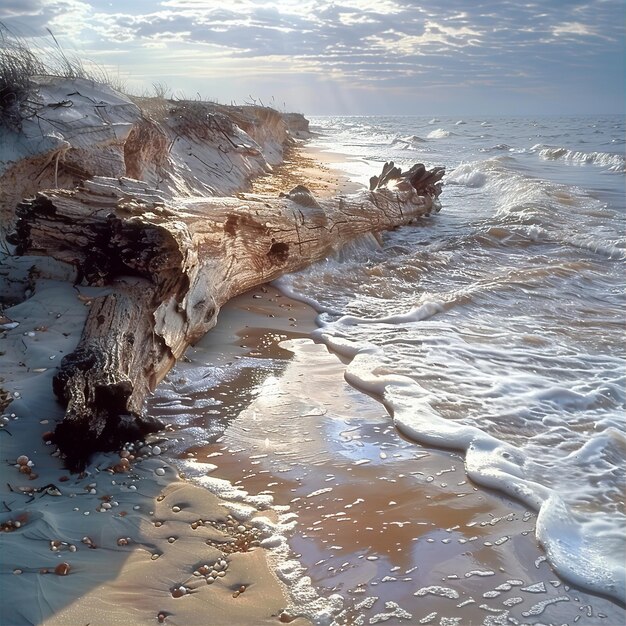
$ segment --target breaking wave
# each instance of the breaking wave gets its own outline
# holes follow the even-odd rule
[[[548,160],[559,160],[577,165],[589,164],[604,168],[612,172],[621,173],[626,172],[626,159],[623,155],[601,152],[585,152],[572,150],[562,147],[552,147],[541,144],[537,144],[530,149],[530,153],[537,153],[541,159]]]
[[[451,131],[450,131],[440,128],[437,129],[432,131],[427,135],[428,140],[429,139],[435,139],[446,138],[452,135]]]

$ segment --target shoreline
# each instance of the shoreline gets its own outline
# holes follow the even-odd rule
[[[220,542],[233,542],[230,528],[215,529],[215,523],[225,522],[225,511],[237,509],[237,526],[244,526],[243,535],[270,538],[270,528],[257,532],[237,503],[209,494],[213,505],[203,502],[207,491],[175,476],[176,472],[155,450],[165,450],[166,445],[148,445],[139,453],[131,448],[121,453],[138,457],[118,472],[121,457],[111,452],[97,455],[83,474],[69,474],[47,445],[47,434],[64,413],[52,395],[51,375],[63,356],[76,347],[92,298],[105,294],[107,289],[72,286],[69,282],[41,279],[26,299],[5,309],[7,326],[0,333],[3,355],[2,382],[13,401],[3,412],[3,448],[7,462],[1,494],[5,510],[1,513],[3,562],[1,572],[7,582],[4,590],[15,600],[1,609],[5,623],[66,623],[90,618],[92,625],[117,613],[121,617],[133,614],[134,623],[151,623],[162,614],[169,623],[195,624],[193,613],[214,606],[216,623],[231,623],[232,613],[219,616],[219,609],[231,596],[246,598],[236,622],[253,624],[276,620],[289,602],[285,585],[269,570],[265,550],[258,549],[236,556],[247,575],[239,578],[254,579],[255,592],[244,582],[235,589],[221,584],[221,575],[211,587],[213,599],[197,583],[197,568],[220,561],[214,554],[203,557],[206,563],[189,562],[190,551],[179,547],[191,542],[199,527],[180,525],[186,507],[195,521],[207,517],[212,534],[221,534]],[[350,189],[348,181],[324,168],[316,169],[314,157],[303,155],[305,148],[297,146],[284,166],[276,166],[281,188],[292,175],[301,183],[300,168],[305,168],[311,188],[326,189],[329,196],[339,187]],[[42,273],[67,279],[60,265],[47,258],[31,258]],[[173,515],[160,503],[182,498],[187,504]],[[166,521],[181,528],[174,542],[154,525],[164,529]],[[42,605],[28,606],[27,595],[44,593],[48,599]],[[26,283],[19,267],[12,267],[6,279]],[[22,454],[29,458],[30,473],[20,473],[17,460]],[[142,579],[161,579],[161,586],[141,584]],[[60,563],[68,565],[68,573],[62,576],[55,570]],[[302,306],[295,302],[285,306],[291,314]],[[307,333],[314,329],[313,317],[309,315]],[[227,571],[238,571],[229,557]],[[289,616],[291,624],[309,622]],[[181,610],[179,592],[188,604]],[[136,596],[121,591],[136,588]],[[159,442],[159,433],[148,440]],[[187,596],[201,599],[190,603]],[[296,326],[285,317],[285,325]]]
[[[252,193],[285,193],[299,184],[306,186],[316,196],[324,198],[356,192],[363,188],[360,184],[353,182],[347,174],[333,167],[333,163],[339,163],[349,158],[343,155],[328,152],[301,142],[290,146],[285,151],[285,158],[282,164],[274,166],[271,173],[257,177],[252,182]]]
[[[266,285],[232,300],[221,311],[218,325],[187,353],[168,377],[180,390],[179,373],[191,367],[206,367],[204,383],[190,390],[200,399],[211,396],[199,409],[203,417],[168,432],[165,442],[158,433],[131,471],[112,474],[106,468],[122,460],[114,454],[99,455],[89,468],[91,474],[60,482],[67,474],[34,432],[38,415],[40,436],[63,414],[51,397],[51,367],[77,343],[89,300],[103,291],[43,280],[31,298],[8,311],[21,325],[3,335],[1,350],[11,347],[1,373],[6,379],[9,359],[14,363],[10,391],[19,393],[2,437],[12,445],[4,448],[9,461],[26,452],[40,478],[31,481],[10,464],[5,470],[13,488],[39,486],[49,481],[60,487],[63,497],[40,493],[18,495],[5,487],[2,496],[13,510],[3,513],[2,522],[25,515],[19,528],[3,534],[3,572],[13,611],[44,610],[27,604],[31,594],[44,594],[53,614],[34,623],[64,624],[82,620],[105,626],[113,616],[151,624],[162,614],[164,623],[194,625],[195,617],[210,611],[215,624],[228,623],[253,624],[289,621],[300,626],[308,622],[297,611],[330,623],[331,614],[400,624],[450,612],[481,623],[489,614],[488,598],[523,599],[509,606],[547,618],[556,599],[568,593],[568,620],[579,616],[579,605],[594,607],[584,624],[608,624],[611,603],[563,584],[550,569],[533,536],[534,514],[501,495],[471,485],[459,455],[409,443],[397,433],[381,403],[346,385],[341,360],[308,337],[316,327],[314,310]],[[254,390],[280,390],[280,412],[304,422],[285,421],[283,430],[301,436],[269,451],[264,449],[271,433],[275,403]],[[312,169],[310,182],[297,177],[297,165],[277,166],[272,191],[283,191],[286,184],[342,184],[340,174]],[[203,568],[223,567],[215,543],[245,543],[258,541],[279,551],[269,554],[264,548],[227,553],[225,573],[209,585]],[[214,441],[188,443],[205,425],[207,420],[222,419],[223,433]],[[317,478],[288,447],[311,446],[321,475]],[[288,606],[287,589],[309,600],[317,587],[325,597],[299,609]],[[358,498],[368,502],[368,511],[352,517],[343,508]],[[68,577],[40,571],[65,561],[72,565]],[[210,387],[227,368],[243,361],[237,376]],[[159,407],[180,416],[186,406],[168,399]],[[260,382],[260,362],[278,362]],[[341,614],[336,588],[346,601]],[[60,550],[52,551],[50,541],[61,541]],[[82,541],[85,536],[92,538],[96,550]],[[310,575],[314,587],[299,583]],[[176,466],[188,479],[176,478]],[[314,149],[304,157],[314,163]],[[453,590],[441,595],[434,588]]]
[[[179,370],[185,375],[229,349],[237,351],[228,367],[236,367],[239,376],[224,376],[222,383],[211,391],[212,399],[242,399],[244,406],[238,407],[219,436],[206,444],[180,448],[181,468],[187,453],[217,465],[215,475],[251,492],[271,496],[275,506],[291,512],[298,522],[287,543],[315,587],[328,597],[340,593],[344,608],[335,615],[337,624],[349,619],[393,623],[438,623],[438,618],[459,619],[456,623],[486,623],[498,616],[532,624],[523,616],[562,623],[584,615],[586,624],[606,624],[620,616],[620,609],[608,599],[591,595],[558,578],[534,537],[535,512],[497,492],[475,486],[467,476],[461,454],[416,444],[401,436],[381,403],[352,387],[343,378],[346,366],[337,356],[308,337],[286,337],[271,307],[285,298],[271,291],[259,294],[250,311],[255,317],[242,327],[238,312],[227,309],[223,319],[228,324],[217,337],[208,336],[189,352],[192,362]],[[425,619],[433,613],[439,616],[436,621]],[[235,365],[253,356],[253,360],[240,366]],[[268,360],[280,365],[262,366]]]

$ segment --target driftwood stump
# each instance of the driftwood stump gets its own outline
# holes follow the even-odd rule
[[[145,417],[144,400],[186,349],[215,325],[219,308],[233,296],[328,256],[356,237],[408,224],[437,210],[444,169],[427,170],[419,163],[405,174],[391,164],[386,164],[380,176],[371,178],[370,191],[319,201],[302,185],[279,197],[245,195],[237,198],[165,198],[138,181],[129,179],[94,178],[75,190],[48,190],[18,206],[18,226],[12,238],[20,253],[45,254],[76,265],[81,280],[91,285],[111,285],[111,294],[93,301],[77,350],[63,358],[53,384],[56,395],[66,407],[65,419],[56,427],[54,439],[72,469],[81,468],[94,451],[114,449],[161,427],[159,422]]]

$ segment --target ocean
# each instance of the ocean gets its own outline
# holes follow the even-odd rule
[[[353,594],[352,612],[343,623],[450,623],[534,623],[549,605],[555,620],[577,620],[554,607],[575,599],[561,593],[547,597],[512,618],[517,596],[505,598],[500,613],[484,604],[469,621],[470,590],[461,585],[498,573],[498,567],[461,570],[460,559],[440,576],[426,542],[466,547],[474,527],[512,522],[527,523],[520,535],[535,535],[544,552],[533,560],[553,569],[553,588],[565,583],[624,604],[626,520],[624,509],[626,482],[624,295],[625,223],[625,125],[623,117],[464,118],[378,117],[312,117],[313,147],[345,156],[335,165],[363,185],[387,160],[408,169],[414,162],[446,167],[441,213],[413,226],[358,241],[333,258],[276,282],[283,293],[311,304],[319,314],[313,339],[344,359],[349,386],[374,398],[379,410],[347,403],[339,426],[325,428],[326,451],[319,457],[306,453],[309,429],[295,427],[301,451],[283,473],[299,469],[316,480],[302,487],[310,498],[327,499],[308,523],[296,502],[282,503],[301,516],[290,545],[324,595],[364,593],[362,602]],[[472,492],[449,495],[432,536],[417,530],[416,512],[390,523],[405,543],[393,542],[393,551],[409,550],[408,543],[421,541],[424,549],[406,562],[388,558],[386,573],[369,545],[357,542],[348,556],[339,541],[330,556],[304,539],[323,529],[323,520],[334,515],[333,524],[348,520],[326,510],[331,498],[357,506],[369,491],[343,493],[336,475],[349,464],[363,473],[361,487],[381,479],[393,483],[385,510],[401,500],[418,508],[430,481],[448,488],[445,475],[456,476],[455,488]],[[504,496],[519,506],[506,517],[460,522],[454,495],[496,499]],[[227,377],[224,369],[194,375],[191,365],[184,370],[188,379],[203,379],[207,392],[204,409],[225,416],[213,388]],[[519,585],[531,596],[544,582],[511,579],[511,573],[490,590],[481,589],[483,603]],[[228,418],[202,435],[215,456],[228,428]],[[414,602],[429,598],[454,604],[456,613],[418,611]],[[175,384],[158,390],[153,407],[177,406]],[[362,566],[379,568],[368,579],[367,594],[352,574],[358,557]],[[265,367],[274,382],[275,362],[243,362],[236,366],[254,372]],[[426,559],[434,573],[417,585],[412,575]],[[514,540],[504,529],[496,539],[479,536],[485,547]],[[386,583],[397,590],[383,595],[386,613],[377,613],[374,605]],[[440,459],[439,473],[422,470],[427,456]],[[229,451],[243,452],[246,437],[231,438]],[[322,413],[303,410],[302,418],[319,420]],[[257,381],[257,396],[270,388]],[[509,550],[523,562],[520,546]],[[356,456],[347,449],[360,439]],[[258,439],[269,442],[259,424]],[[480,561],[475,552],[462,557]],[[399,465],[389,470],[393,455]],[[407,591],[397,593],[404,579]],[[253,445],[242,454],[249,459]]]

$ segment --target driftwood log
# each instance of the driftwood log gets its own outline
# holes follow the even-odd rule
[[[187,348],[214,326],[220,307],[235,295],[326,257],[356,237],[409,224],[438,210],[443,168],[428,171],[420,164],[404,174],[390,162],[379,176],[372,178],[370,191],[319,201],[302,185],[279,197],[250,195],[227,198],[167,199],[138,181],[129,179],[94,178],[74,190],[49,190],[19,205],[17,228],[11,239],[20,254],[45,254],[76,265],[80,282],[111,286],[111,293],[93,301],[77,350],[63,358],[53,382],[54,392],[67,409],[63,421],[56,426],[54,439],[72,469],[82,468],[93,451],[115,449],[163,426],[145,414],[144,400]]]

